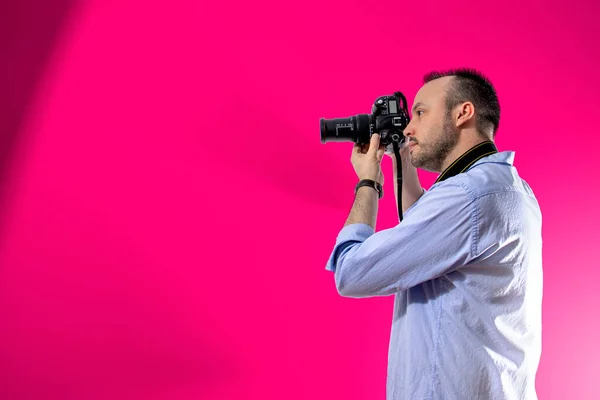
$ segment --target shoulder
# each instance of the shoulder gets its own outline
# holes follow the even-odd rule
[[[535,197],[533,191],[526,181],[521,178],[517,169],[514,165],[514,152],[505,151],[486,157],[475,164],[466,171],[449,179],[455,184],[464,186],[468,192],[476,198],[498,194],[516,193],[524,196]]]
[[[538,219],[540,212],[540,207],[533,191],[526,181],[521,178],[515,166],[510,162],[506,162],[507,155],[500,153],[497,158],[491,158],[475,165],[467,171],[448,179],[455,185],[460,185],[468,193],[473,204],[473,210],[475,214],[475,220],[478,225],[493,226],[500,224],[504,227],[512,217],[521,221],[527,216],[534,216]]]

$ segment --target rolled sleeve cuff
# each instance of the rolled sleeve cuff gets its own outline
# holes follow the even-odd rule
[[[339,233],[336,240],[335,246],[326,265],[326,270],[335,272],[337,261],[341,255],[342,255],[352,247],[357,244],[364,242],[369,237],[375,233],[374,229],[370,225],[362,223],[357,223],[344,226]]]

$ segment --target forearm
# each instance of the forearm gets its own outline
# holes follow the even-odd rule
[[[370,225],[375,231],[376,227],[376,224],[378,208],[378,193],[373,187],[364,186],[359,188],[356,194],[353,205],[348,218],[344,226],[357,223],[362,223]]]
[[[420,183],[416,168],[410,163],[410,159],[405,156],[402,160],[402,211],[403,213],[417,201],[422,195],[424,191]],[[393,154],[392,157],[394,181],[394,190],[396,202],[398,202],[397,167],[397,162],[396,158]]]

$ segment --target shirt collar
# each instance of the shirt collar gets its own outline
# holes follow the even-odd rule
[[[514,161],[515,153],[514,151],[502,151],[483,157],[477,161],[466,170],[463,172],[466,172],[479,165],[487,163],[505,164],[510,166],[514,165]],[[443,182],[436,182],[430,187],[429,192],[436,187]]]
[[[502,151],[482,158],[477,161],[470,167],[466,170],[469,170],[478,165],[486,163],[498,163],[510,165],[514,165],[515,151]]]

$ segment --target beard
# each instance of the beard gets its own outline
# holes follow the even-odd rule
[[[441,172],[442,166],[449,153],[454,149],[458,142],[459,135],[459,131],[452,123],[450,113],[446,113],[442,126],[437,126],[433,128],[432,140],[428,143],[418,142],[418,152],[411,154],[411,161],[414,167],[423,169],[432,172]]]

